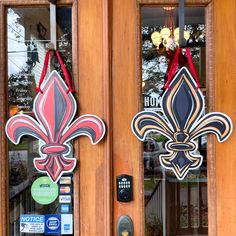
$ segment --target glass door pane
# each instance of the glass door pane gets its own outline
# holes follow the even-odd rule
[[[167,140],[164,136],[153,132],[148,135],[143,145],[144,188],[145,197],[145,236],[178,235],[208,235],[207,178],[207,160],[206,137],[198,138],[199,152],[205,157],[202,166],[198,170],[190,171],[188,175],[181,181],[176,178],[172,171],[166,170],[161,167],[159,159],[160,155],[166,153],[165,144]],[[178,44],[178,35],[176,35],[178,22],[178,8],[167,6],[169,7],[142,7],[141,11],[142,19],[142,26],[141,30],[142,38],[142,81],[143,109],[146,111],[154,111],[162,115],[162,111],[160,107],[161,97],[164,91],[164,85],[167,81],[167,71],[169,62],[173,59],[175,49]],[[196,71],[202,85],[201,89],[204,94],[206,93],[205,62],[205,32],[204,7],[187,7],[185,10],[185,36],[187,40],[187,45],[190,49]],[[181,64],[186,66],[187,60],[182,59]],[[153,32],[156,32],[156,40]]]
[[[8,93],[9,117],[18,114],[28,114],[33,117],[33,102],[36,95],[36,88],[38,85],[44,61],[44,59],[50,40],[50,13],[49,8],[30,8],[9,8],[7,12],[8,65]],[[38,172],[34,167],[33,160],[36,157],[40,157],[38,148],[39,146],[39,141],[33,137],[24,136],[19,145],[15,145],[9,142],[8,147],[9,169],[9,213],[10,236],[26,235],[22,232],[27,225],[20,224],[20,219],[22,215],[33,215],[60,214],[68,209],[69,214],[73,212],[73,202],[67,206],[60,204],[58,196],[52,203],[42,204],[34,200],[31,194],[31,187],[33,182],[40,177],[46,175]],[[57,9],[57,29],[58,49],[67,67],[71,73],[72,67],[72,38],[71,15],[71,8],[67,7],[61,7]],[[72,193],[72,185],[68,185],[58,186],[58,194],[62,194],[66,187],[70,187]],[[59,64],[55,59],[55,66],[60,72]],[[45,235],[41,234],[27,233],[27,235]],[[72,179],[71,174],[68,178]],[[73,157],[71,152],[70,157]]]

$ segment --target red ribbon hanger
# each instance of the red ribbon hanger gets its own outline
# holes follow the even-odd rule
[[[71,86],[69,74],[60,55],[58,51],[56,49],[55,52],[61,67],[64,75],[65,77],[66,82],[68,86],[68,88],[67,93],[72,92],[73,92],[72,86]],[[48,50],[45,56],[44,64],[42,72],[40,78],[38,87],[36,89],[37,92],[43,93],[42,89],[41,91],[41,86],[43,81],[45,77],[47,72],[48,66],[50,55],[50,50]]]
[[[170,87],[169,85],[173,77],[177,70],[177,68],[179,64],[179,55],[182,51],[182,49],[178,47],[176,50],[176,52],[173,60],[168,73],[168,77],[167,82],[164,87],[166,89],[170,89]],[[197,88],[198,90],[201,86],[201,84],[200,83],[194,67],[192,59],[189,48],[186,48],[186,56],[188,61],[189,67],[189,69],[197,84],[196,90]]]

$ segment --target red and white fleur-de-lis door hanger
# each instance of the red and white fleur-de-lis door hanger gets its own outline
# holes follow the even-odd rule
[[[168,82],[165,86],[166,90],[163,95],[161,101],[162,115],[154,112],[144,111],[137,113],[131,122],[132,131],[139,140],[144,141],[148,133],[153,132],[158,132],[170,140],[164,145],[168,153],[159,155],[160,164],[166,169],[172,170],[179,180],[183,180],[190,170],[198,169],[201,165],[203,158],[197,151],[198,145],[196,138],[208,133],[214,133],[217,137],[219,142],[224,142],[231,134],[233,127],[232,121],[226,114],[218,112],[212,112],[204,115],[205,101],[202,93],[199,88],[200,86],[193,64],[190,53],[188,48],[186,48],[186,54],[188,61],[190,70],[193,74],[190,74],[187,68],[183,67],[175,74],[177,68],[179,55],[182,49],[178,48],[168,74]]]
[[[88,136],[94,145],[98,143],[103,137],[105,133],[105,124],[101,119],[94,115],[89,114],[81,116],[73,121],[77,107],[76,102],[73,96],[68,73],[58,52],[56,50],[56,53],[66,80],[67,86],[57,71],[52,71],[47,80],[43,81],[46,74],[50,52],[48,51],[45,58],[44,68],[40,80],[39,86],[37,89],[38,93],[34,101],[33,111],[35,115],[36,119],[30,116],[22,114],[11,117],[7,122],[5,129],[7,135],[11,142],[18,144],[22,136],[27,135],[33,136],[41,141],[39,148],[40,157],[34,159],[34,167],[40,172],[48,173],[47,174],[53,182],[57,182],[64,172],[65,173],[72,172],[76,164],[76,159],[67,157],[71,151],[71,148],[68,142],[78,136],[84,135]]]

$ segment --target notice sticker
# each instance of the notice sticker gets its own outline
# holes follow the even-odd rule
[[[67,234],[67,235],[69,234],[73,234],[73,215],[71,214],[62,214],[61,217],[61,234],[64,234],[62,235]]]
[[[25,233],[44,233],[44,229],[45,217],[42,215],[20,215],[20,232]]]
[[[71,177],[69,176],[64,176],[60,178],[59,184],[66,184],[70,185],[71,183]]]

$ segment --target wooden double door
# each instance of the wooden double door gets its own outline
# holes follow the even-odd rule
[[[134,230],[134,235],[145,235],[145,211],[144,158],[143,147],[133,134],[130,127],[131,121],[134,115],[143,108],[142,79],[142,39],[141,31],[142,9],[169,6],[177,7],[178,1],[160,0],[57,0],[58,6],[67,6],[72,8],[72,41],[73,81],[79,103],[79,114],[95,114],[102,118],[106,124],[107,131],[104,140],[96,146],[92,146],[86,137],[82,137],[74,142],[74,155],[79,159],[74,174],[74,234],[83,236],[116,235],[118,218],[123,215],[129,215],[133,222]],[[186,7],[202,7],[204,11],[204,16],[206,28],[205,34],[206,80],[206,96],[208,100],[208,110],[215,110],[227,113],[234,122],[236,109],[234,102],[234,93],[236,85],[233,77],[236,73],[234,52],[236,48],[234,22],[236,10],[234,1],[206,0],[186,0]],[[235,235],[236,229],[234,222],[236,215],[236,190],[234,180],[234,160],[236,135],[233,131],[231,139],[222,145],[216,143],[213,137],[207,138],[207,191],[208,195],[207,226],[201,234],[218,235]],[[4,132],[4,127],[7,117],[8,98],[7,91],[7,52],[6,48],[7,8],[12,7],[43,7],[48,6],[48,1],[44,0],[17,1],[13,0],[0,0],[1,19],[0,23],[1,31],[1,89],[1,135],[1,194],[0,235],[7,235],[9,231],[9,199],[8,186],[9,166],[7,156],[7,142]],[[133,176],[133,201],[126,203],[117,202],[116,177],[122,174],[127,174]],[[170,195],[166,199],[166,232],[159,235],[201,235],[192,231],[181,230],[171,231],[169,224],[176,221],[172,214],[172,208],[168,209],[168,203],[175,201],[180,205],[177,198]],[[178,195],[181,184],[165,186]],[[187,204],[187,208],[191,208],[191,204]],[[191,191],[187,188],[189,196]]]

